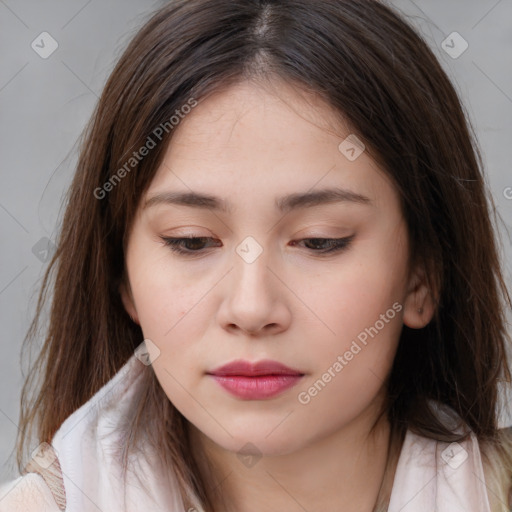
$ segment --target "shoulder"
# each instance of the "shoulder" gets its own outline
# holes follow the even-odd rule
[[[512,427],[500,429],[498,439],[494,442],[483,442],[480,444],[482,456],[482,465],[489,496],[492,512],[498,511],[499,512],[512,510]]]
[[[14,480],[0,484],[0,512],[61,512],[54,499],[50,490],[41,476],[35,473],[29,473]]]

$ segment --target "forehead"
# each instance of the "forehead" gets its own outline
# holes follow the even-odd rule
[[[344,189],[346,197],[359,198],[359,203],[369,202],[389,201],[393,192],[389,180],[364,150],[355,160],[349,160],[340,150],[340,144],[352,133],[335,110],[318,97],[283,83],[261,86],[251,82],[243,82],[203,99],[175,128],[162,163],[149,188],[144,201],[169,192],[188,193],[190,200],[201,201],[193,195],[214,196],[221,201],[202,198],[203,202],[227,211],[243,197],[253,196],[255,200],[273,196],[275,208],[287,209],[295,199],[284,200],[282,196],[328,189]]]
[[[181,120],[173,134],[172,145],[195,143],[199,139],[203,142],[211,138],[217,143],[236,145],[240,139],[247,143],[247,133],[257,144],[264,140],[269,141],[273,139],[282,145],[290,138],[298,140],[306,135],[320,143],[329,132],[334,138],[351,133],[347,123],[338,112],[318,95],[306,91],[298,86],[277,80],[261,82],[244,81],[218,91],[200,100],[199,105]],[[279,135],[277,141],[274,136]]]

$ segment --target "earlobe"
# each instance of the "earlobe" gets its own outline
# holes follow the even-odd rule
[[[127,285],[124,278],[119,287],[119,290],[124,307],[130,317],[134,323],[140,325],[138,316],[129,284]]]
[[[414,329],[419,329],[425,327],[431,320],[434,314],[436,305],[433,295],[427,284],[425,274],[422,270],[414,274],[410,282],[409,289],[404,304],[403,323],[407,326]]]

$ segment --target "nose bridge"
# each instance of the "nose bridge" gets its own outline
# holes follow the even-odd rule
[[[233,271],[225,299],[230,311],[231,322],[247,330],[255,330],[263,325],[276,322],[271,318],[279,308],[275,301],[280,300],[276,297],[275,278],[269,268],[273,265],[269,260],[269,252],[253,236],[247,236],[236,248],[233,257]]]
[[[257,332],[270,326],[274,329],[282,329],[290,322],[290,314],[289,309],[284,302],[285,297],[280,295],[278,288],[278,283],[271,269],[273,265],[269,257],[270,253],[253,236],[247,236],[236,247],[232,257],[233,267],[230,280],[225,292],[224,299],[219,314],[219,319],[225,328],[236,326],[245,332]]]
[[[235,270],[233,278],[235,282],[235,289],[244,293],[249,292],[249,295],[256,292],[259,296],[263,292],[268,292],[268,275],[270,272],[268,268],[269,262],[269,252],[254,236],[246,236],[238,245],[235,249],[234,262]],[[263,300],[263,297],[258,297],[259,300]]]

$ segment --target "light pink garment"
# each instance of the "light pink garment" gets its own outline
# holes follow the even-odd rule
[[[467,441],[453,444],[438,442],[414,434],[408,430],[401,452],[395,476],[388,512],[491,512],[486,487],[478,441],[473,432]]]
[[[61,426],[52,442],[59,459],[62,470],[67,501],[66,512],[137,512],[149,510],[153,512],[186,512],[174,485],[166,484],[157,457],[138,457],[133,460],[135,471],[141,475],[149,492],[148,496],[134,477],[130,474],[127,487],[122,486],[120,466],[115,457],[115,443],[122,442],[123,421],[144,367],[134,355],[117,374],[85,404],[71,415]],[[466,442],[451,445],[424,438],[408,430],[399,459],[390,501],[389,512],[490,512],[478,442],[474,433]],[[35,473],[30,473],[0,486],[0,512],[61,512],[43,478]],[[440,406],[439,413],[446,418],[449,411]]]

